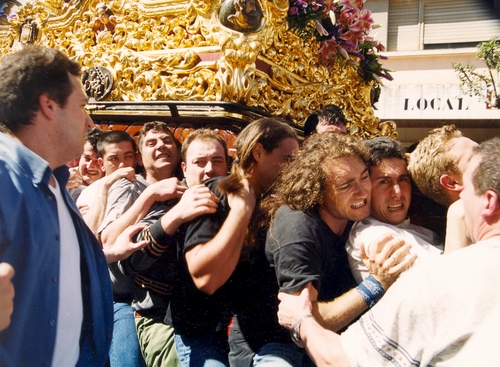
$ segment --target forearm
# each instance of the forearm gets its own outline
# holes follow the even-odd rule
[[[329,330],[337,332],[349,324],[368,309],[367,305],[356,288],[355,288],[329,302],[315,302],[313,305],[313,314],[318,322],[324,327]]]
[[[104,218],[107,203],[108,189],[103,186],[98,193],[93,202],[90,206],[88,210],[83,216],[85,222],[94,234],[94,235],[98,236],[98,229]]]
[[[111,247],[115,242],[120,233],[121,233],[129,226],[137,223],[146,216],[146,215],[155,201],[150,195],[140,195],[133,205],[118,218],[105,227],[101,234],[101,240],[104,248]]]
[[[186,259],[189,271],[197,288],[208,294],[212,294],[228,280],[238,263],[252,211],[250,210],[237,210],[232,209],[216,236],[211,240],[206,243],[197,245],[190,249],[186,253]]]
[[[325,329],[312,318],[310,318],[303,321],[299,331],[299,333],[304,344],[306,350],[314,362],[316,366],[321,367],[325,366],[344,367],[349,367],[350,365],[340,340],[340,336],[330,331]]]

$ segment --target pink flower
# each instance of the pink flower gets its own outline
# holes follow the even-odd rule
[[[316,24],[316,28],[319,34],[323,36],[328,36],[328,31],[324,28],[320,22],[316,21],[315,24]]]
[[[321,42],[320,47],[318,51],[324,59],[332,59],[337,55],[338,49],[338,45],[337,41],[333,38],[332,39],[326,40]]]

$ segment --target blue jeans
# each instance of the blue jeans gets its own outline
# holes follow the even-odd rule
[[[134,311],[128,303],[122,303],[114,302],[114,324],[112,340],[109,355],[111,367],[146,367],[145,363],[140,350],[134,318]]]
[[[227,339],[227,335],[225,330],[216,333],[212,333],[198,337],[186,337],[176,333],[174,336],[179,361],[182,367],[229,367],[228,357],[229,349]]]
[[[264,345],[255,355],[253,361],[253,367],[260,367],[267,366],[272,367],[300,367],[312,365],[312,363],[303,350],[294,344],[288,344],[271,342]]]

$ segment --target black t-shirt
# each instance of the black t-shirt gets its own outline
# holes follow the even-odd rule
[[[229,316],[227,302],[227,289],[225,285],[220,288],[212,295],[208,295],[197,289],[188,271],[185,255],[187,250],[199,244],[208,242],[217,234],[228,215],[230,209],[226,196],[220,193],[217,186],[219,181],[224,178],[220,177],[208,180],[205,184],[220,200],[216,213],[198,217],[188,224],[186,228],[184,244],[180,244],[179,263],[179,274],[173,289],[169,311],[165,320],[167,324],[173,325],[177,333],[193,337],[200,336],[226,328],[229,322]]]
[[[238,319],[238,330],[246,341],[253,352],[257,352],[263,345],[270,342],[291,343],[289,332],[279,325],[277,315],[279,301],[277,297],[279,291],[295,293],[303,289],[307,283],[311,281],[319,292],[318,301],[329,301],[343,294],[357,285],[349,268],[345,245],[348,235],[353,223],[349,222],[342,236],[337,236],[320,217],[316,209],[309,214],[283,206],[277,211],[271,227],[268,231],[266,241],[256,252],[251,262],[240,262],[232,278],[233,284],[231,306]]]

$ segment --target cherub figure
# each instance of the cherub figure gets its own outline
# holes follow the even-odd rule
[[[116,27],[117,22],[116,18],[111,10],[104,4],[98,4],[96,10],[97,14],[97,18],[95,19],[93,29],[96,35],[103,31],[109,31],[110,33],[114,33],[115,25]]]

